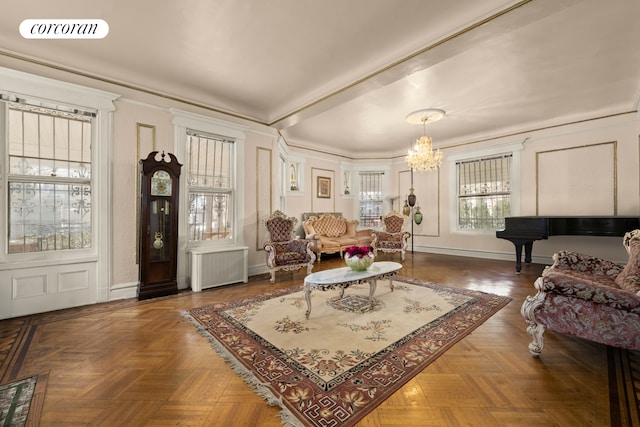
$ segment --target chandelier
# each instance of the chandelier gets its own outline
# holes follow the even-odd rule
[[[428,172],[439,168],[443,160],[443,154],[439,149],[434,151],[432,147],[432,139],[425,135],[426,122],[433,122],[441,119],[445,113],[443,110],[434,109],[418,110],[410,114],[406,117],[406,121],[413,124],[422,123],[423,127],[423,136],[416,140],[415,146],[409,150],[405,161],[412,170],[421,173]]]

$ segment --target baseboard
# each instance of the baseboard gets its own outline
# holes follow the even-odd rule
[[[270,271],[266,265],[267,264],[259,264],[261,265],[250,266],[248,269],[248,275],[249,277],[258,275],[267,274],[270,272]]]
[[[137,292],[138,282],[131,282],[119,284],[112,286],[109,292],[109,301],[122,300],[122,299],[137,298]]]
[[[436,247],[424,245],[414,245],[414,252],[429,253],[465,257],[479,258],[501,260],[514,262],[513,263],[515,271],[515,253],[461,249],[451,248]],[[260,265],[250,266],[248,269],[248,273],[250,277],[270,273],[265,263]],[[551,257],[532,255],[532,264],[552,265],[553,261]]]
[[[431,253],[456,256],[501,260],[514,262],[515,267],[515,250],[513,253],[490,251],[473,250],[465,249],[450,248],[436,247],[424,245],[414,245],[414,251],[417,252]],[[537,264],[552,265],[553,261],[551,257],[532,255],[532,263]]]
[[[449,248],[436,247],[424,245],[414,245],[414,251],[418,252],[439,254],[456,256],[502,260],[507,261],[513,261],[515,266],[515,254],[502,252],[472,250]],[[137,282],[126,283],[114,285],[110,290],[110,301],[122,299],[135,298],[137,295]],[[269,270],[265,263],[248,267],[248,277],[266,274],[269,274]],[[553,260],[549,257],[539,256],[532,256],[532,262],[536,264],[551,265]]]

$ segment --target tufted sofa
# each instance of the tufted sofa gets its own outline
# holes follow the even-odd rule
[[[359,220],[348,220],[341,216],[326,213],[316,217],[311,217],[302,223],[305,233],[305,239],[314,239],[315,243],[313,248],[319,262],[322,253],[334,253],[339,252],[341,257],[346,247],[354,245],[370,245],[372,240],[372,229],[357,230]]]
[[[534,286],[538,291],[536,295],[527,297],[520,312],[528,325],[527,330],[534,340],[528,345],[532,355],[539,356],[544,346],[543,335],[546,329],[579,337],[611,346],[636,350],[640,350],[640,230],[635,230],[624,235],[623,243],[629,254],[629,262],[624,266],[584,254],[566,251],[560,251],[554,255],[554,264],[543,271],[542,276],[537,279]]]

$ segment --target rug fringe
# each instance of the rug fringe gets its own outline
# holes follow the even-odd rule
[[[265,400],[269,406],[278,406],[281,410],[278,415],[281,419],[284,426],[301,427],[305,427],[284,405],[281,399],[274,395],[268,388],[269,383],[265,383],[259,380],[254,374],[235,359],[222,344],[217,341],[188,311],[181,311],[180,315],[188,320],[197,330],[203,337],[207,338],[213,348],[252,389],[257,394]]]

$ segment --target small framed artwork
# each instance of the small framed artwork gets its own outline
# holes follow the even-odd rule
[[[331,198],[331,177],[325,177],[317,176],[317,198]]]

